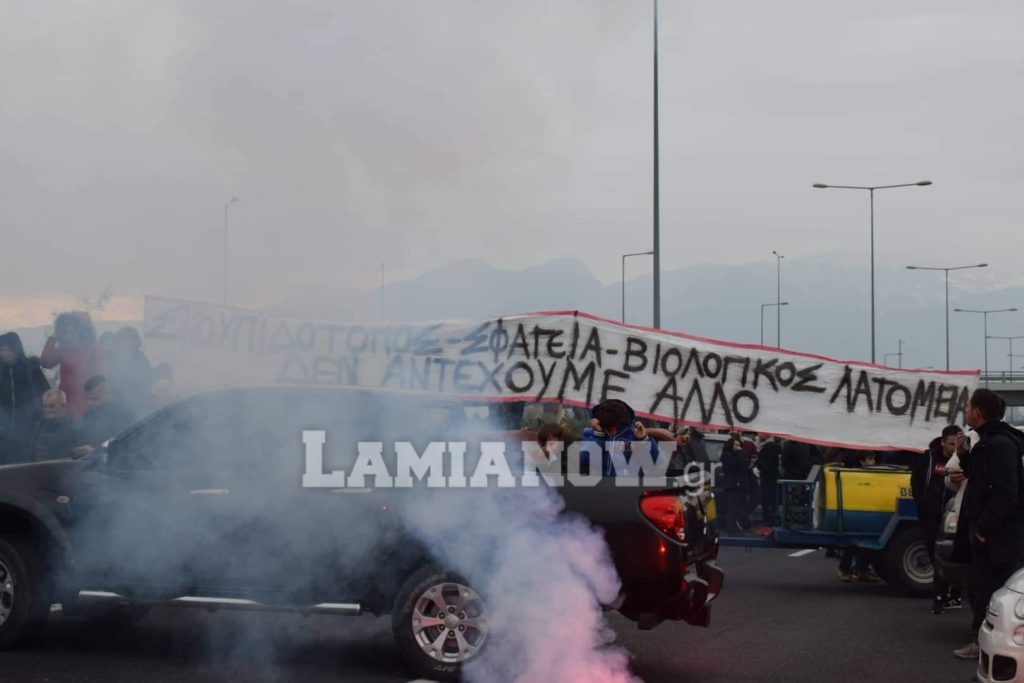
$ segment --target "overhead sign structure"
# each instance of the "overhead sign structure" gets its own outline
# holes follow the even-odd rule
[[[751,345],[736,344],[622,324],[576,311],[542,312],[481,320],[383,324],[339,323],[275,318],[253,311],[147,296],[144,335],[147,352],[154,361],[171,363],[179,383],[196,388],[277,384],[338,385],[443,393],[484,400],[554,402],[587,407],[609,397],[628,402],[640,416],[681,424],[764,432],[826,445],[880,449],[923,449],[942,427],[960,420],[969,395],[978,382],[978,371],[945,372],[897,369]]]

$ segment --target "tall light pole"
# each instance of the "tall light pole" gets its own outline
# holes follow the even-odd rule
[[[775,250],[771,251],[777,257],[777,343],[777,348],[781,348],[781,265],[781,260],[786,257],[780,254]]]
[[[646,255],[651,255],[655,252],[650,250],[648,251],[631,253],[622,255],[622,307],[621,312],[622,322],[625,323],[625,266],[627,257]]]
[[[946,333],[946,371],[950,370],[950,346],[949,337],[950,333],[949,316],[949,272],[951,271],[987,267],[987,263],[980,264],[954,267],[937,267],[905,266],[909,270],[918,270],[941,271],[945,272],[945,311]]]
[[[653,0],[654,17],[653,30],[653,44],[654,48],[653,59],[653,251],[653,326],[656,330],[661,328],[660,300],[660,194],[659,171],[659,124],[658,71],[658,0]]]
[[[812,187],[820,189],[841,189],[864,190],[869,191],[870,203],[870,251],[871,273],[871,360],[873,364],[876,360],[876,334],[875,311],[875,269],[874,226],[874,192],[878,190],[918,186],[929,186],[933,182],[929,180],[924,180],[913,183],[908,183],[879,186],[856,186],[832,185],[821,183],[815,183]]]
[[[232,197],[226,203],[224,207],[224,222],[223,226],[224,238],[224,256],[223,275],[224,279],[223,286],[223,306],[226,310],[228,303],[228,297],[227,293],[228,289],[228,222],[229,208],[240,200],[236,197]]]
[[[988,375],[988,340],[989,336],[987,330],[987,318],[989,314],[1008,312],[1015,312],[1019,309],[1013,308],[980,310],[974,309],[967,309],[955,308],[954,312],[982,314],[984,322],[984,338],[985,342],[984,355],[984,365],[986,388],[989,384]]]
[[[1010,374],[1012,377],[1014,360],[1015,355],[1013,351],[1013,343],[1015,340],[1024,339],[1024,335],[1017,336],[989,336],[988,339],[1000,339],[1007,340],[1009,345],[1009,349],[1010,369],[1009,367]]]
[[[778,302],[774,303],[769,303],[761,304],[761,315],[760,320],[761,330],[761,338],[760,345],[764,347],[764,311],[766,307],[779,307],[789,305],[789,302]]]

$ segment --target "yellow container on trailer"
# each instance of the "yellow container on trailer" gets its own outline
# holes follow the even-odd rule
[[[912,498],[910,479],[908,470],[883,467],[848,469],[835,466],[827,466],[822,474],[825,493],[823,529],[837,532],[840,506],[840,488],[843,526],[843,532],[881,532],[896,511],[897,501],[901,498]]]

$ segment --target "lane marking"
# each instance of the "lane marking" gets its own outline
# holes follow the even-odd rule
[[[801,557],[817,552],[818,549],[804,549],[789,554],[789,557],[795,557],[793,558]]]

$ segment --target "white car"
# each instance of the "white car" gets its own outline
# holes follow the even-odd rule
[[[1004,586],[995,592],[989,604],[986,618],[979,632],[979,644],[981,651],[977,676],[982,683],[1010,681],[1024,683],[1024,569],[1014,574]]]

